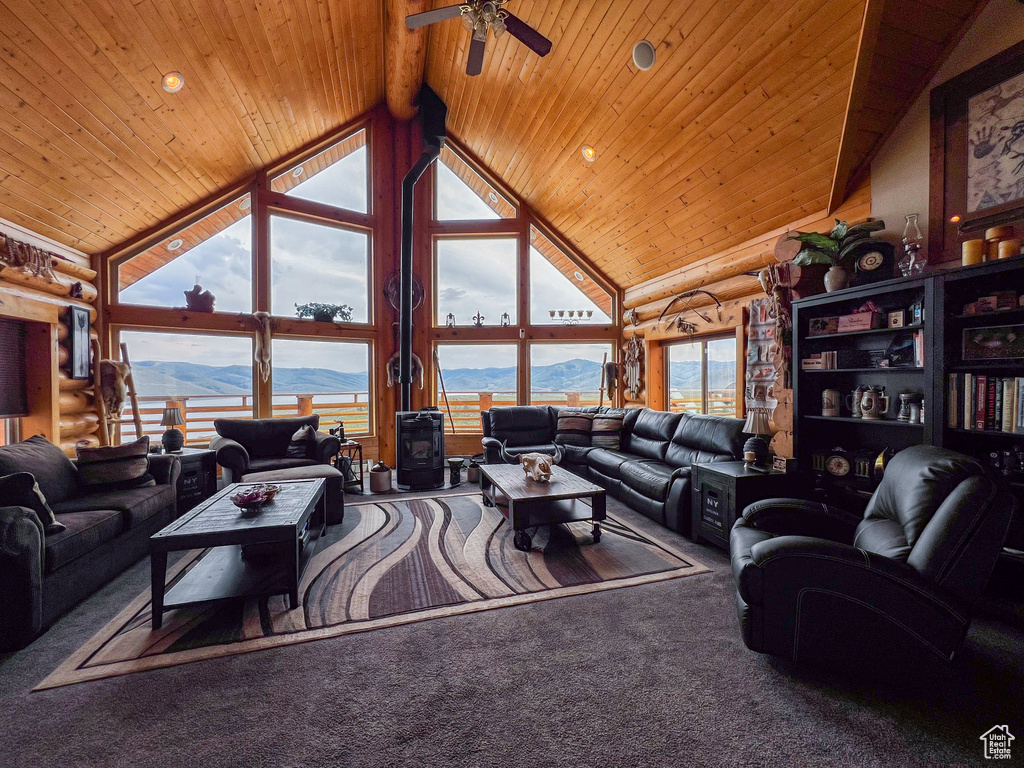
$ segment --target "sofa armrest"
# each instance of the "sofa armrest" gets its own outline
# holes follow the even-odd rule
[[[231,472],[230,482],[236,482],[249,471],[250,457],[244,446],[232,439],[218,435],[211,439],[210,448],[216,452],[216,459],[218,464]]]
[[[325,464],[330,465],[335,456],[340,452],[341,440],[335,435],[319,432],[317,432],[313,453],[313,458],[320,464]]]
[[[482,433],[484,437],[490,437],[490,410],[486,411],[481,411],[481,419]]]
[[[493,437],[486,436],[481,439],[481,443],[484,450],[484,460],[486,464],[499,464],[504,463],[501,458],[500,454],[502,442]]]
[[[743,510],[742,517],[746,525],[761,531],[765,531],[775,536],[790,535],[817,537],[845,543],[852,542],[859,520],[846,511],[823,503],[791,498],[771,498],[761,500],[749,505]]]
[[[28,644],[42,630],[42,586],[45,536],[42,525],[34,511],[24,507],[0,507],[0,584],[4,585],[0,593],[0,650],[16,650]]]
[[[150,472],[158,485],[176,485],[181,469],[181,462],[178,456],[171,454],[150,455]]]

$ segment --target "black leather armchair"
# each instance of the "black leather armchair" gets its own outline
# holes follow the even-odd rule
[[[983,475],[981,466],[967,456],[933,446],[915,446],[896,454],[860,520],[834,507],[792,499],[769,499],[748,506],[731,531],[730,547],[740,625],[747,648],[799,661],[814,660],[849,666],[862,662],[875,665],[934,660],[951,661],[966,635],[972,610],[995,566],[1013,513],[1014,499]]]
[[[215,419],[214,426],[218,434],[210,441],[210,448],[216,452],[217,462],[223,467],[226,483],[239,482],[246,474],[321,464],[328,465],[339,451],[340,441],[335,435],[317,432],[313,458],[295,458],[285,456],[292,436],[301,426],[310,425],[316,430],[319,425],[319,414],[301,417],[260,419],[237,419],[223,418]]]

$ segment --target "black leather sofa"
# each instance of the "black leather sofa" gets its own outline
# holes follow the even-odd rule
[[[510,406],[493,408],[481,413],[485,459],[486,463],[501,463],[500,449],[503,442],[511,455],[535,451],[554,453],[558,411],[619,413],[624,417],[619,450],[588,447],[564,446],[563,466],[607,489],[610,494],[651,519],[686,536],[691,536],[690,491],[690,468],[692,464],[741,459],[745,437],[742,433],[743,419],[657,411],[651,409],[559,408],[544,406]]]
[[[981,466],[968,456],[932,446],[915,446],[896,454],[860,520],[834,507],[793,499],[767,499],[748,506],[731,531],[730,548],[741,631],[747,648],[800,662],[809,661],[871,672],[893,672],[917,668],[921,662],[949,663],[966,637],[973,605],[979,599],[999,555],[1013,514],[1014,498],[984,476]]]
[[[35,511],[21,506],[0,506],[0,650],[12,650],[24,647],[68,610],[148,553],[148,538],[176,518],[176,486],[181,464],[175,455],[151,455],[149,471],[156,485],[88,493],[79,485],[74,463],[55,445],[38,436],[23,442],[0,448],[4,473],[24,471],[32,474],[65,531],[47,535]]]

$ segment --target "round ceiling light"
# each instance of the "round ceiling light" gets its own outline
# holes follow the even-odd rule
[[[574,276],[577,281],[582,282],[585,280],[585,276],[579,271],[575,271]]]
[[[239,204],[239,208],[242,210],[247,210],[251,208],[251,204],[252,202],[251,197],[247,197],[242,200]]]
[[[183,240],[180,238],[176,238],[168,242],[167,246],[167,250],[172,252],[177,250],[181,248],[183,244]]]
[[[647,71],[652,68],[656,60],[656,51],[653,45],[647,40],[642,40],[634,45],[632,56],[634,63],[641,71]]]
[[[293,170],[291,175],[295,178],[298,178],[302,176],[304,172],[304,169],[301,165]]]
[[[491,191],[488,195],[489,198],[492,203],[496,203],[498,202],[498,198],[495,192]]]
[[[176,93],[182,89],[184,85],[184,76],[178,72],[171,72],[164,75],[162,81],[162,86],[165,91],[172,93]]]
[[[584,145],[581,149],[582,156],[589,162],[594,162],[596,158],[596,150],[592,146],[588,145]]]

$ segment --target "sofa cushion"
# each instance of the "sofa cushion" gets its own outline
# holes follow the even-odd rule
[[[506,443],[509,447],[552,444],[554,437],[554,424],[552,410],[546,406],[516,406],[518,407],[494,408],[489,411],[491,436]]]
[[[88,491],[94,490],[128,488],[145,485],[155,485],[155,481],[149,471],[150,464],[149,451],[150,440],[147,435],[137,440],[118,446],[108,446],[92,448],[79,448],[77,452],[78,456],[77,469],[79,484]]]
[[[621,446],[623,423],[623,418],[622,414],[602,413],[594,416],[592,424],[591,437],[591,446],[613,450],[618,450]]]
[[[561,447],[563,451],[563,463],[582,465],[586,465],[587,456],[594,448],[587,446],[563,445]]]
[[[124,529],[132,529],[161,510],[173,504],[175,500],[175,487],[170,485],[154,485],[123,489],[108,489],[81,495],[54,506],[58,516],[71,513],[100,510],[116,510],[124,514]]]
[[[64,526],[56,520],[54,512],[48,503],[33,475],[28,472],[20,472],[0,477],[0,506],[18,506],[28,508],[34,512],[43,528],[46,535],[56,534],[64,530]]]
[[[281,469],[309,466],[318,463],[311,459],[277,457],[279,458],[263,458],[250,461],[249,472],[260,472]]]
[[[292,436],[285,453],[285,458],[312,458],[313,452],[316,442],[316,430],[311,426],[307,424],[299,428]]]
[[[564,446],[568,445],[586,447],[591,445],[591,432],[595,414],[575,411],[559,411],[556,424],[555,443]]]
[[[33,476],[50,506],[73,496],[79,490],[75,467],[61,449],[38,434],[26,440],[9,446],[0,447],[0,476],[29,471]]]
[[[595,448],[587,454],[587,464],[602,474],[615,479],[620,479],[620,466],[627,462],[637,460],[637,456],[618,451],[600,448]]]
[[[630,431],[626,433],[621,449],[650,460],[665,461],[666,453],[670,441],[683,414],[643,409],[638,415]]]
[[[122,511],[109,509],[72,512],[58,515],[59,521],[66,526],[66,530],[46,538],[44,573],[51,573],[93,550],[102,544],[115,538],[124,531],[124,517]]]
[[[234,419],[220,418],[214,420],[214,427],[218,434],[242,444],[252,459],[275,457],[284,457],[292,436],[301,426],[310,425],[315,431],[319,426],[319,414],[313,414],[309,416],[299,417],[260,419]]]
[[[622,463],[618,469],[620,478],[624,485],[651,499],[664,502],[667,498],[674,468],[664,463],[651,460],[640,460]]]
[[[720,416],[683,413],[679,414],[680,418],[673,433],[663,461],[673,466],[682,467],[697,463],[708,463],[725,457],[737,459],[742,457],[742,448],[746,438],[742,431],[743,419]]]

